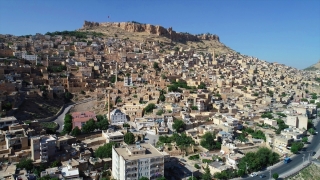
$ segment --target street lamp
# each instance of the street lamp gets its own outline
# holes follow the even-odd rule
[[[271,172],[271,168],[269,171],[270,175],[270,179],[272,179]]]

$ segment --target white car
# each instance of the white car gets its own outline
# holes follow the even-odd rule
[[[250,174],[250,177],[254,177],[257,176],[257,173],[254,172]]]

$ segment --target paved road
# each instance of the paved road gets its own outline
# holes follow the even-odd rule
[[[93,98],[88,98],[90,99],[86,99],[81,101],[74,104],[71,104],[66,107],[65,107],[64,111],[53,121],[56,122],[58,125],[59,123],[59,130],[58,128],[57,132],[61,132],[63,129],[64,120],[65,114],[67,114],[71,108],[75,105],[91,101],[96,100]]]
[[[269,169],[271,169],[271,176],[275,173],[278,173],[280,176],[285,174],[291,170],[298,167],[299,166],[303,163],[303,158],[304,156],[304,161],[305,163],[308,159],[310,153],[310,160],[312,159],[313,153],[320,149],[320,134],[316,135],[315,134],[313,138],[310,143],[311,144],[309,144],[305,146],[305,150],[301,151],[300,154],[298,154],[292,157],[291,160],[292,160],[290,163],[286,164],[281,164],[277,166],[269,168],[267,170],[259,172],[258,175],[261,174],[267,175],[266,176],[264,179],[271,179],[272,177],[270,177],[270,173]],[[320,126],[319,119],[318,119],[315,124],[316,131],[318,131],[320,130]],[[250,180],[257,179],[259,178],[257,177],[248,177],[246,178],[241,178],[244,179]]]

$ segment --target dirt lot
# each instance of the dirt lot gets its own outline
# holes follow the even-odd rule
[[[32,120],[36,119],[45,118],[55,115],[63,105],[64,103],[63,99],[52,99],[54,100],[49,99],[45,99],[41,97],[26,99],[19,108],[19,109],[15,111],[14,115],[17,119],[22,120]]]
[[[103,106],[99,107],[97,105],[96,100],[92,100],[94,101],[91,101],[84,103],[76,105],[70,109],[70,112],[87,111],[92,111],[96,113],[97,114],[104,114],[108,112],[106,111],[105,111]],[[79,98],[80,100],[80,97]]]
[[[320,167],[316,165],[312,164],[310,166],[304,169],[295,176],[291,178],[288,178],[288,180],[313,180],[320,179]]]

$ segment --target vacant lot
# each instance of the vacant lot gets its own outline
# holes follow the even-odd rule
[[[45,118],[55,115],[63,105],[64,101],[61,99],[45,99],[41,97],[35,97],[37,98],[27,99],[25,100],[18,110],[16,110],[14,116],[18,119],[23,121],[24,120],[32,120],[36,119]]]
[[[288,180],[313,180],[320,179],[320,167],[316,165],[312,164],[310,166],[306,168],[301,171],[295,176],[291,178],[288,178]]]

